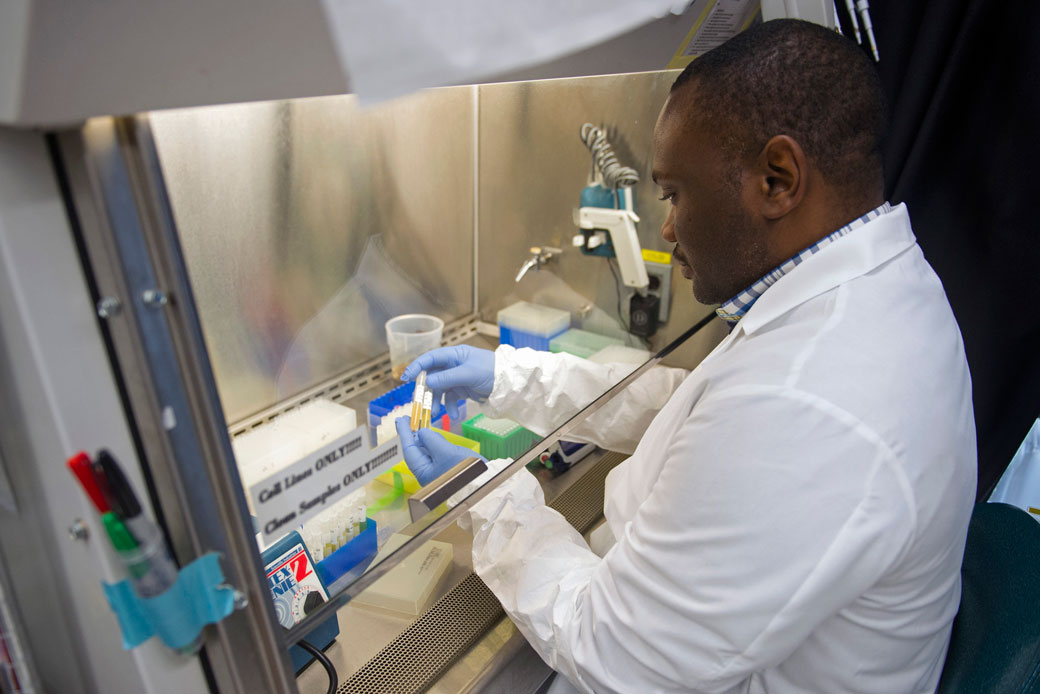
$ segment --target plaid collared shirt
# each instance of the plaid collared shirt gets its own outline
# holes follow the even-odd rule
[[[733,327],[747,312],[769,287],[809,257],[839,238],[846,235],[855,229],[891,211],[891,205],[886,202],[818,241],[778,266],[716,309],[717,315]]]

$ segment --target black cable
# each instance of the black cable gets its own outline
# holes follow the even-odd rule
[[[635,335],[631,331],[628,324],[624,321],[622,310],[621,280],[615,265],[615,259],[608,256],[607,261],[614,279],[617,298],[617,307],[618,319],[625,331],[630,334],[636,337],[644,347],[650,348],[649,341],[641,336]]]
[[[323,667],[327,672],[329,679],[329,686],[327,690],[327,694],[335,694],[338,686],[338,677],[335,669],[331,662],[323,652],[310,643],[301,639],[295,644],[312,655]]]
[[[617,298],[617,311],[619,321],[628,333],[629,329],[623,317],[622,309],[621,286],[621,282],[614,263],[613,258],[608,257],[607,260],[608,264],[615,282],[615,286]]]

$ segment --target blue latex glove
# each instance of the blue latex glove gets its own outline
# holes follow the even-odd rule
[[[445,395],[445,406],[452,419],[458,419],[457,400],[465,398],[483,401],[490,396],[494,383],[494,352],[465,345],[456,345],[432,350],[420,356],[406,367],[401,377],[401,381],[411,381],[423,370],[427,371],[426,385],[433,391],[433,403],[440,403],[441,395]]]
[[[487,461],[469,448],[450,443],[442,435],[425,427],[416,432],[410,431],[410,417],[405,416],[395,419],[395,427],[402,443],[402,450],[406,464],[423,487],[466,458],[475,456]]]

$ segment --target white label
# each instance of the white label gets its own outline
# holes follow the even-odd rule
[[[269,543],[314,516],[390,467],[403,457],[397,437],[375,448],[369,448],[367,426],[362,426],[254,485],[249,490],[264,542]]]
[[[698,56],[713,49],[739,33],[742,27],[747,23],[749,10],[756,6],[748,0],[717,0],[683,52],[684,56]]]

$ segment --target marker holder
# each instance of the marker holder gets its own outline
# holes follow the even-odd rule
[[[122,631],[124,649],[130,650],[156,635],[169,647],[185,655],[196,654],[202,643],[201,631],[205,625],[221,621],[234,611],[236,590],[226,584],[217,553],[211,551],[178,570],[171,558],[161,534],[156,530],[137,549],[117,552],[129,575],[128,579],[112,584],[102,582],[102,587],[111,608],[116,615]]]
[[[136,594],[143,598],[154,597],[163,593],[177,581],[178,570],[171,557],[163,537],[156,526],[148,524],[146,532],[141,533],[144,537],[137,548],[127,551],[117,550],[117,554],[127,570],[131,584]]]

